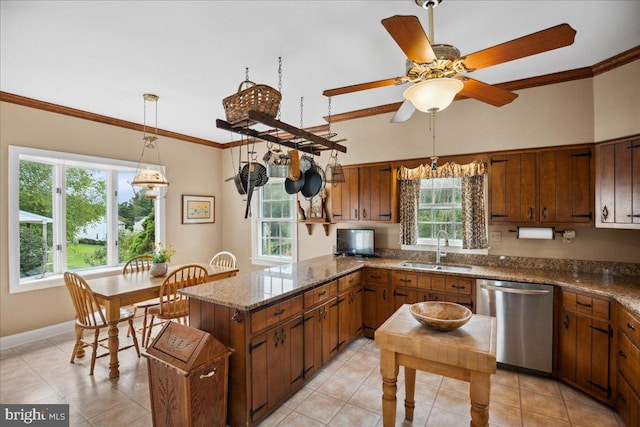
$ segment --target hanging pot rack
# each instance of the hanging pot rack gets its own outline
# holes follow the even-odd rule
[[[220,119],[216,119],[216,127],[224,130],[274,143],[314,155],[319,155],[322,151],[331,150],[335,150],[346,154],[347,150],[346,147],[333,141],[281,121],[270,115],[260,112],[252,110],[248,114],[250,122],[264,124],[284,134],[281,136],[273,134],[273,130],[264,132],[252,129],[246,125],[231,124],[224,120]],[[292,140],[296,138],[301,138],[296,143]]]

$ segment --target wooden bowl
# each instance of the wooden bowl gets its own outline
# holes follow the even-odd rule
[[[413,317],[428,328],[441,331],[447,331],[456,329],[464,325],[470,320],[472,313],[468,308],[458,304],[448,302],[428,301],[414,304],[410,307],[410,311]]]

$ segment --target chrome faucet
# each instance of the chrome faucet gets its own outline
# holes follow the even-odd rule
[[[446,257],[446,252],[441,253],[440,248],[440,237],[442,233],[444,233],[445,239],[445,246],[448,246],[448,236],[446,231],[442,229],[438,231],[437,236],[437,244],[436,259],[436,263],[439,264],[440,262],[441,257]]]

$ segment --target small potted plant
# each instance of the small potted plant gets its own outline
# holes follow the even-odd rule
[[[164,248],[162,242],[158,242],[155,249],[152,260],[153,265],[150,270],[150,275],[156,277],[160,277],[166,275],[168,270],[168,262],[170,262],[171,258],[175,253],[175,250],[170,246]]]

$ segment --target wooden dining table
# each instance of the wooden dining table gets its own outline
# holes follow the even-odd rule
[[[108,346],[110,355],[109,372],[109,378],[119,378],[119,361],[118,357],[119,337],[118,322],[120,318],[120,308],[158,297],[160,289],[165,277],[152,277],[148,271],[130,273],[115,275],[87,280],[98,302],[105,307],[106,319],[109,326],[108,331]],[[208,282],[234,276],[238,273],[238,268],[228,268],[212,266],[207,264],[200,264],[208,270]],[[169,267],[169,274],[181,266]]]

